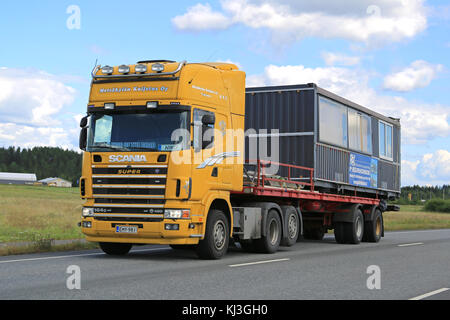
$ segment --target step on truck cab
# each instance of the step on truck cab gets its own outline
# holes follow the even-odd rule
[[[110,66],[97,66],[93,71],[87,114],[81,121],[80,148],[84,151],[80,192],[84,202],[80,226],[88,241],[98,242],[105,253],[116,255],[127,254],[133,245],[154,244],[167,244],[176,249],[185,248],[194,249],[201,258],[218,259],[226,253],[231,240],[239,243],[244,250],[270,253],[276,252],[280,245],[291,246],[304,234],[305,238],[321,239],[327,230],[335,229],[336,241],[343,243],[358,243],[364,240],[377,242],[383,234],[382,212],[388,209],[382,193],[362,193],[358,190],[351,194],[327,189],[316,189],[314,168],[277,162],[257,156],[253,159],[244,159],[245,144],[254,144],[246,139],[245,126],[245,74],[231,63],[192,63],[161,60],[149,60],[132,65]],[[282,177],[268,170],[273,166],[284,168]],[[259,148],[265,147],[258,141]]]

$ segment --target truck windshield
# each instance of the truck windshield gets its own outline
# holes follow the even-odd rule
[[[131,113],[111,114],[93,114],[91,119],[87,150],[91,152],[96,151],[170,151],[189,149],[189,135],[189,114],[186,110],[178,112]]]

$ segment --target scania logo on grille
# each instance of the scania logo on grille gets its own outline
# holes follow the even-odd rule
[[[145,156],[146,155],[110,155],[109,158],[109,162],[146,162],[147,160]]]

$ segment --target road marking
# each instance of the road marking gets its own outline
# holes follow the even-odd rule
[[[399,247],[406,247],[411,246],[422,245],[425,243],[421,242],[416,242],[418,243],[413,243],[401,244],[397,246]]]
[[[79,254],[73,255],[55,256],[51,257],[33,258],[24,259],[10,260],[0,261],[0,264],[7,263],[19,262],[34,261],[42,260],[61,259],[75,257],[89,256],[98,255],[105,255],[105,253],[91,253],[87,254]],[[133,253],[145,251],[159,251],[172,250],[169,248],[155,248],[151,249],[145,249],[133,250],[129,253]]]
[[[282,259],[266,260],[262,261],[252,262],[239,264],[229,265],[229,267],[236,267],[252,265],[262,264],[276,262],[286,261],[291,260],[288,258],[284,258]]]
[[[444,292],[448,290],[450,290],[449,288],[443,288],[436,290],[419,296],[409,299],[410,300],[421,300],[437,294]]]

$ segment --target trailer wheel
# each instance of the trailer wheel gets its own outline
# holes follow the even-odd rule
[[[208,215],[205,234],[205,238],[200,241],[196,249],[197,254],[200,258],[205,259],[219,259],[224,256],[228,249],[230,232],[229,227],[228,221],[224,213],[220,210],[215,209],[211,209]]]
[[[334,233],[335,239],[337,243],[342,244],[346,243],[345,238],[344,222],[335,222],[334,229]]]
[[[382,232],[384,227],[382,214],[380,210],[376,209],[374,215],[373,220],[371,221],[366,222],[364,228],[364,234],[363,241],[370,242],[375,242],[375,243],[379,242],[382,236]]]
[[[344,233],[345,243],[354,244],[358,244],[361,242],[364,232],[364,218],[362,212],[358,209],[355,213],[354,215],[353,222],[348,223],[344,223]]]
[[[132,246],[132,244],[122,243],[114,243],[100,242],[99,245],[103,252],[109,255],[117,255],[115,256],[125,255],[131,250]]]
[[[254,240],[256,251],[263,253],[275,253],[278,249],[281,241],[282,231],[281,221],[277,211],[275,210],[270,210],[267,215],[265,227],[266,228],[265,233],[267,235],[261,237],[260,239]]]
[[[290,207],[289,211],[286,215],[285,217],[286,229],[286,233],[282,238],[280,244],[282,246],[290,246],[294,245],[297,241],[300,231],[300,223],[298,214],[295,208],[294,207]]]

